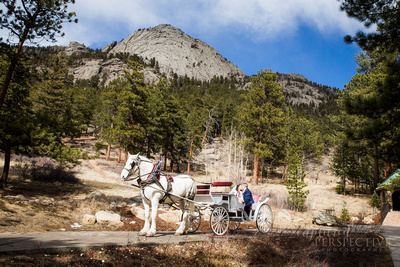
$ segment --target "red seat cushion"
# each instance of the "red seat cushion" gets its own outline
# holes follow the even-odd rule
[[[211,184],[215,187],[220,186],[231,186],[232,184],[232,182],[214,182]]]
[[[254,203],[257,203],[260,199],[261,195],[252,195]],[[251,209],[252,209],[254,204],[252,204]]]
[[[261,196],[262,195],[252,195],[253,197],[254,203],[257,203],[259,200]]]

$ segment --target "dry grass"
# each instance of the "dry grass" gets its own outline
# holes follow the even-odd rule
[[[99,249],[93,249],[81,252],[72,250],[68,253],[62,254],[10,255],[0,257],[0,265],[9,266],[392,266],[390,254],[384,242],[375,242],[374,247],[367,243],[371,240],[381,240],[380,236],[373,234],[361,234],[352,238],[358,238],[357,245],[349,243],[342,245],[332,245],[349,237],[345,235],[330,236],[326,235],[305,235],[301,234],[295,235],[282,232],[259,236],[238,236],[228,239],[216,238],[210,242],[194,242],[181,245],[173,244],[167,244],[156,246],[132,247],[106,247]]]
[[[299,214],[289,211],[293,220],[287,221],[278,217],[280,210],[287,208],[287,190],[282,184],[249,185],[253,193],[271,197],[269,203],[272,207],[275,218],[275,231],[263,237],[243,236],[243,230],[229,235],[230,239],[217,239],[208,243],[195,243],[180,245],[169,244],[160,246],[113,248],[106,248],[81,252],[74,251],[64,255],[22,255],[0,256],[0,266],[137,266],[274,266],[350,266],[354,265],[365,266],[391,266],[391,259],[385,243],[376,251],[351,251],[352,247],[340,247],[340,250],[333,251],[324,244],[337,242],[341,237],[327,237],[305,236],[297,233],[288,235],[278,232],[277,228],[309,227],[311,223],[311,211],[313,207],[318,210],[333,208],[339,213],[345,200],[352,216],[370,212],[366,204],[370,200],[361,196],[339,196],[334,192],[335,182],[328,174],[319,176],[318,184],[306,179],[311,192],[307,205],[310,211]],[[114,161],[106,161],[102,159],[95,160],[85,160],[77,169],[77,177],[83,182],[75,184],[66,184],[56,183],[49,184],[19,179],[16,172],[12,169],[9,188],[0,191],[0,232],[57,231],[64,229],[68,231],[99,231],[104,230],[139,231],[145,223],[131,214],[129,207],[112,207],[108,204],[85,199],[91,192],[100,191],[109,196],[117,196],[127,199],[137,197],[139,191],[120,181],[119,174],[122,166]],[[124,227],[112,228],[102,225],[87,226],[77,229],[71,229],[70,225],[80,221],[85,213],[93,214],[100,210],[107,210],[121,214]],[[7,195],[13,196],[22,195],[28,198],[38,198],[55,199],[48,205],[33,203],[27,204],[26,201],[5,199]],[[157,231],[175,231],[178,225],[157,219]],[[204,221],[199,230],[210,230],[209,222]],[[256,228],[251,224],[242,224],[239,229]],[[205,177],[197,175],[194,179],[199,182],[206,181]],[[60,201],[66,201],[73,200],[71,205],[55,204]],[[365,233],[360,238],[365,241],[369,234]],[[296,219],[304,219],[300,224],[296,224]]]

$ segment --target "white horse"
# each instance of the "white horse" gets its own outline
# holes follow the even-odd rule
[[[189,225],[188,221],[190,212],[194,210],[194,204],[193,200],[197,191],[197,187],[195,182],[189,175],[180,175],[171,177],[161,174],[159,180],[153,179],[152,176],[155,166],[149,159],[138,154],[134,155],[128,154],[128,158],[124,168],[121,174],[121,179],[126,181],[139,179],[142,199],[145,210],[145,225],[138,235],[153,236],[156,234],[156,222],[157,212],[160,200],[166,204],[178,203],[180,208],[182,211],[182,221],[179,227],[175,233],[175,235],[180,235],[187,234]],[[168,193],[168,179],[172,180],[170,183],[170,190]],[[151,216],[152,221],[150,226],[150,204],[152,209]]]

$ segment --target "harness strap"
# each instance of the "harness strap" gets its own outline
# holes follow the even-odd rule
[[[172,189],[171,183],[173,180],[174,179],[170,176],[168,176],[164,174],[165,178],[166,176],[167,184],[167,190],[163,190],[165,191],[165,194],[162,199],[161,198],[159,202],[160,204],[164,203],[164,201],[168,198],[175,204],[173,200],[171,198],[169,193]],[[161,184],[160,185],[162,188]],[[160,176],[161,178],[161,175]]]

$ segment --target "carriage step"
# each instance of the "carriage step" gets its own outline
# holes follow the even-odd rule
[[[238,212],[228,212],[230,218],[231,217],[242,217],[242,212],[240,211],[236,211]]]

